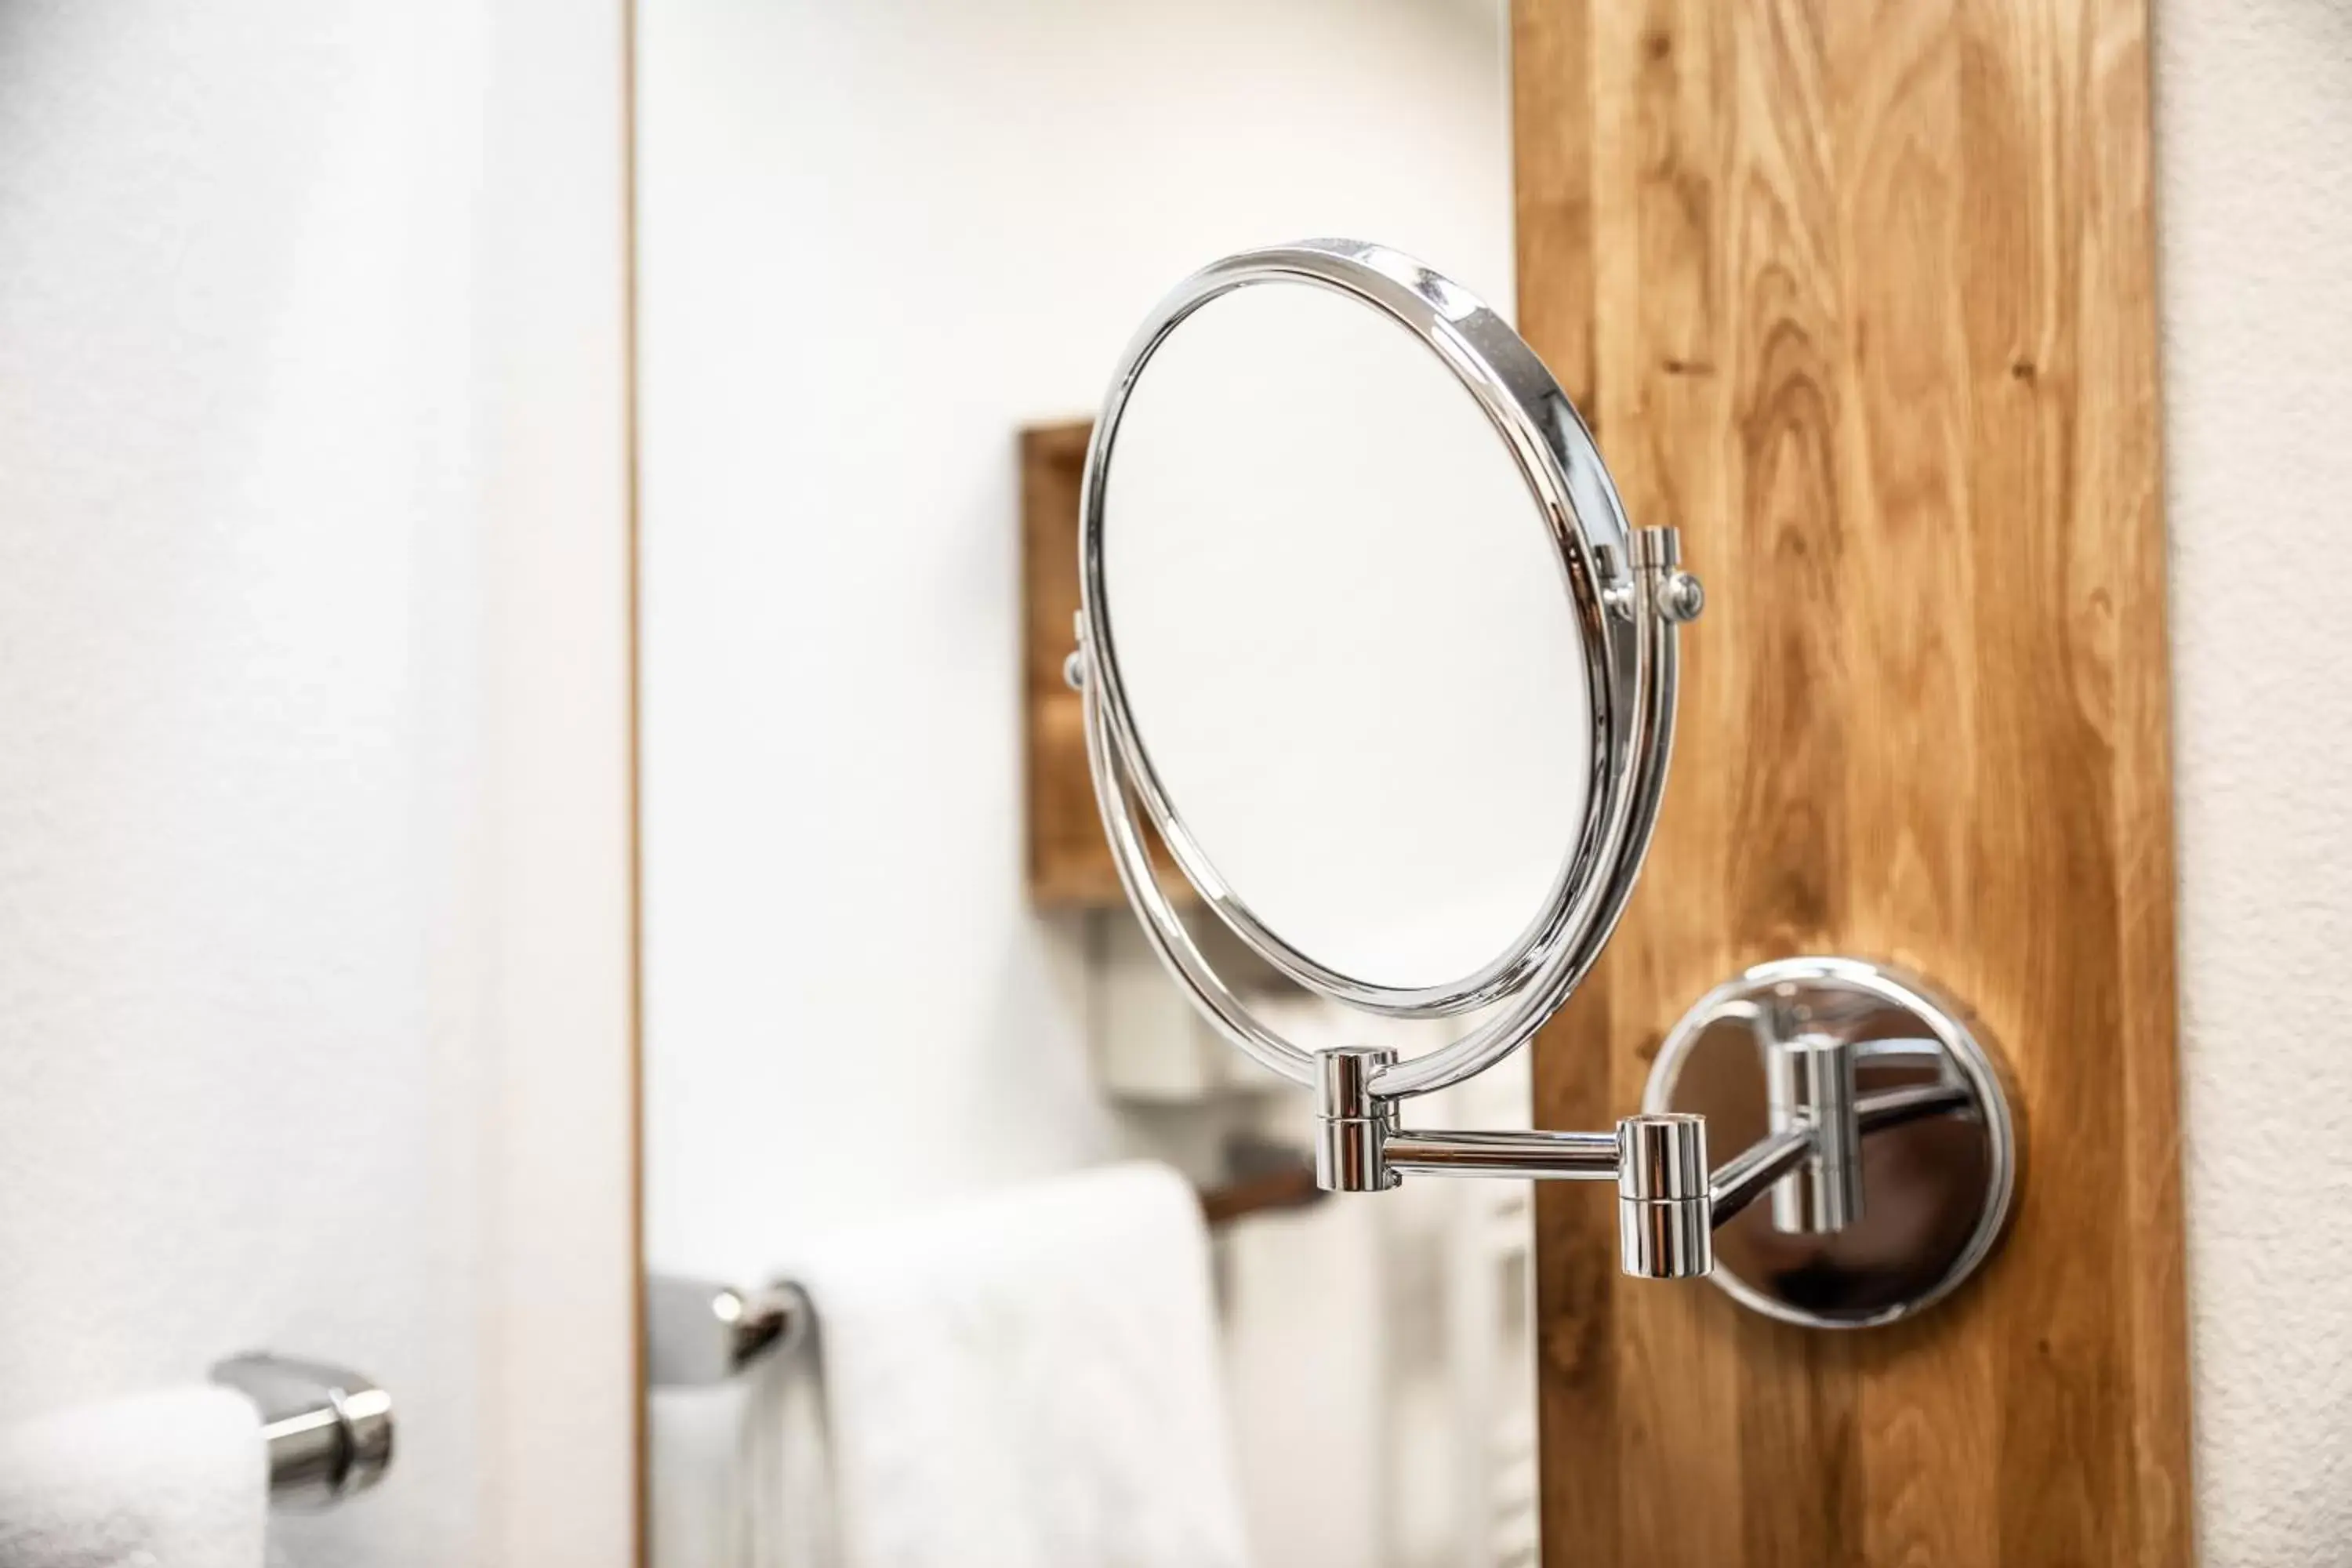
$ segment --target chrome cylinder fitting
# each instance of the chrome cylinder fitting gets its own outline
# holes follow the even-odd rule
[[[1397,1185],[1402,1177],[1388,1166],[1384,1146],[1396,1127],[1395,1107],[1374,1097],[1370,1087],[1372,1073],[1398,1059],[1396,1051],[1387,1047],[1341,1047],[1318,1052],[1316,1174],[1320,1189],[1334,1192],[1380,1191]]]
[[[1821,1034],[1803,1034],[1773,1043],[1765,1052],[1769,1126],[1775,1133],[1806,1129],[1811,1134],[1812,1152],[1770,1189],[1770,1215],[1773,1229],[1786,1235],[1834,1234],[1861,1219],[1864,1206],[1861,1137],[1856,1110],[1855,1047],[1850,1041]]]
[[[1652,526],[1633,530],[1629,542],[1631,563],[1635,569],[1672,570],[1680,566],[1682,558],[1678,529],[1669,526]]]
[[[1713,1229],[1704,1119],[1694,1115],[1651,1114],[1624,1118],[1618,1122],[1621,1266],[1626,1275],[1648,1279],[1678,1279],[1703,1276],[1713,1270]]]
[[[1704,609],[1706,595],[1698,578],[1681,569],[1681,552],[1678,531],[1669,526],[1638,529],[1632,540],[1632,558],[1634,568],[1652,576],[1651,596],[1660,616],[1672,624],[1685,624],[1697,618]]]
[[[1654,1279],[1673,1279],[1705,1277],[1714,1268],[1712,1226],[1705,1199],[1640,1202],[1620,1198],[1621,1271],[1631,1277]]]

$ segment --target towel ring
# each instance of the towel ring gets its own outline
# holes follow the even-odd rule
[[[1895,984],[1856,960],[1809,960],[1802,973],[1753,972],[1730,984],[1775,1022],[1741,1058],[1769,1115],[1753,1144],[1718,1169],[1708,1166],[1706,1119],[1654,1080],[1644,1109],[1606,1131],[1416,1131],[1401,1127],[1401,1102],[1485,1072],[1523,1045],[1566,1003],[1600,955],[1633,893],[1652,839],[1675,738],[1679,628],[1700,616],[1706,595],[1683,566],[1675,529],[1632,527],[1589,428],[1531,347],[1465,288],[1399,251],[1355,240],[1315,239],[1246,252],[1213,262],[1177,286],[1146,319],[1117,364],[1093,430],[1080,497],[1080,608],[1066,677],[1082,694],[1087,752],[1100,815],[1123,887],[1160,961],[1223,1037],[1269,1069],[1315,1090],[1318,1114],[1317,1180],[1327,1191],[1381,1191],[1412,1173],[1617,1182],[1622,1268],[1640,1278],[1691,1278],[1714,1271],[1714,1233],[1769,1191],[1775,1230],[1822,1237],[1861,1226],[1872,1177],[1864,1138],[1941,1119],[1981,1129],[1983,1152],[1947,1200],[1976,1210],[1982,1246],[1921,1269],[1907,1311],[1939,1297],[1981,1262],[2007,1214],[2014,1172],[2009,1110],[1990,1054],[1923,985],[1903,989],[1903,1036],[1927,1058],[1928,1080],[1865,1095],[1856,1075],[1872,1042],[1836,1021],[1869,1012],[1848,1004]],[[1403,330],[1471,400],[1506,453],[1540,521],[1581,653],[1590,761],[1572,842],[1519,935],[1470,972],[1439,983],[1377,981],[1318,958],[1283,932],[1223,874],[1182,810],[1139,723],[1115,618],[1108,544],[1117,526],[1110,479],[1139,389],[1173,340],[1210,305],[1244,290],[1286,286],[1353,302]],[[1443,1047],[1407,1060],[1381,1046],[1306,1049],[1266,1021],[1218,970],[1155,874],[1146,836],[1156,837],[1210,914],[1289,982],[1346,1007],[1386,1018],[1484,1015]],[[1265,364],[1236,363],[1232,386],[1265,380]],[[1733,1292],[1752,1306],[1761,1296],[1745,1280]]]

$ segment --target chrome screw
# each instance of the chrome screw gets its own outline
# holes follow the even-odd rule
[[[1686,623],[1696,619],[1705,606],[1706,596],[1702,583],[1689,573],[1677,570],[1667,574],[1659,585],[1657,595],[1658,607],[1665,618],[1675,623]]]

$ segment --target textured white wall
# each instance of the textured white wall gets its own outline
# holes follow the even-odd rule
[[[199,1376],[216,1356],[259,1345],[348,1360],[394,1392],[402,1426],[396,1470],[375,1497],[285,1531],[297,1563],[624,1563],[630,1546],[625,613],[621,23],[618,5],[73,4],[30,0],[0,7],[0,1416]]]
[[[2157,13],[2160,258],[2181,900],[2187,1159],[2200,1540],[2205,1562],[2224,1567],[2352,1562],[2352,629],[2334,573],[2352,505],[2352,11],[2333,0],[2160,0]]]

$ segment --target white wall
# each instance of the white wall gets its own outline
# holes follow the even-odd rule
[[[1102,1157],[1122,1140],[1086,1065],[1078,944],[1026,909],[1022,874],[1015,432],[1024,422],[1090,413],[1132,328],[1171,284],[1217,254],[1304,234],[1366,234],[1427,256],[1497,301],[1512,299],[1507,100],[1500,6],[1426,0],[973,5],[944,0],[850,5],[646,0],[640,16],[648,1245],[655,1266],[754,1278],[800,1236],[929,1194]]]
[[[348,1361],[394,1392],[402,1426],[395,1471],[375,1496],[284,1531],[296,1563],[623,1563],[631,1549],[623,55],[618,5],[79,5],[26,0],[0,8],[0,1417],[196,1377],[218,1356],[259,1345]]]
[[[2159,0],[2157,10],[2159,215],[2183,979],[2187,1161],[2200,1548],[2218,1568],[2347,1561],[2352,1552],[2352,629],[2333,568],[2352,527],[2352,13],[2333,0]]]

